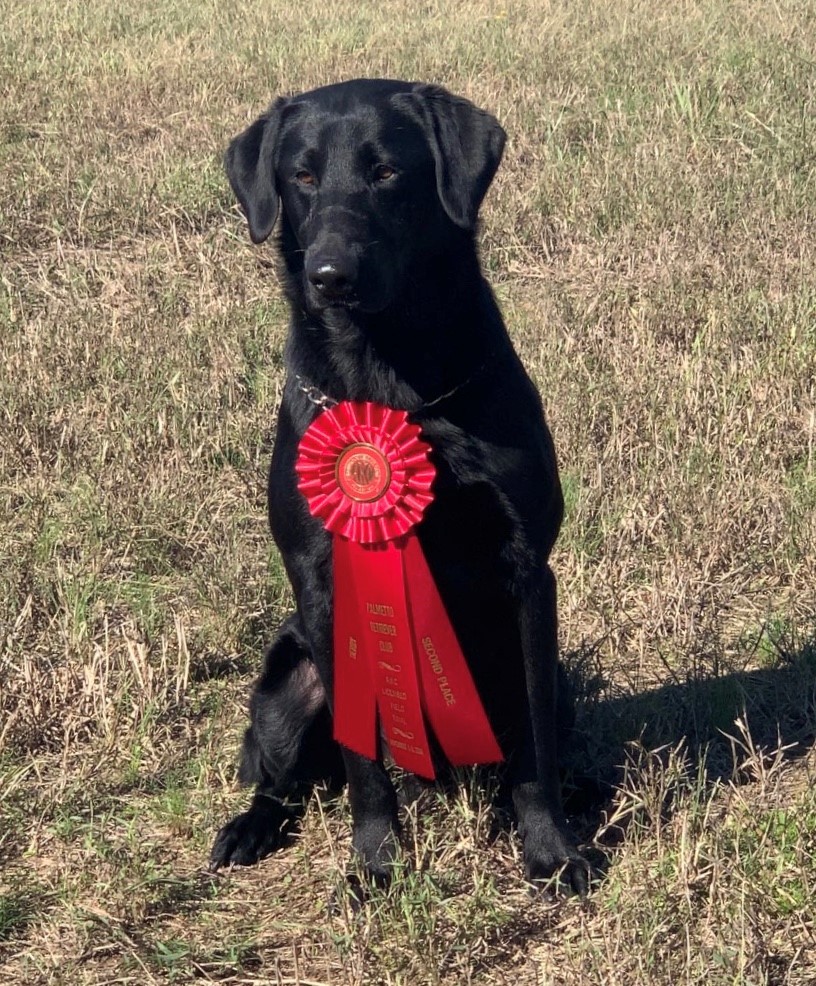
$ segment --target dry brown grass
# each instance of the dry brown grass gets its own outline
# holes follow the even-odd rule
[[[105,0],[95,3],[7,3],[0,49],[0,972],[3,983],[279,983],[754,984],[810,986],[816,979],[813,909],[816,820],[812,748],[816,719],[816,284],[812,2],[672,4],[429,2],[409,12],[365,2],[278,5],[249,0]],[[512,140],[484,215],[484,257],[518,346],[542,390],[561,458],[569,515],[557,552],[564,647],[583,698],[568,780],[576,827],[603,873],[590,902],[531,900],[521,882],[514,834],[494,831],[476,780],[465,776],[450,799],[427,791],[406,813],[405,874],[360,913],[325,906],[341,880],[348,853],[346,804],[313,799],[297,843],[255,869],[212,879],[201,870],[216,827],[245,800],[231,779],[247,694],[261,649],[291,602],[267,534],[262,490],[280,381],[285,310],[265,251],[250,248],[220,169],[220,148],[272,95],[361,74],[438,80],[498,113]]]

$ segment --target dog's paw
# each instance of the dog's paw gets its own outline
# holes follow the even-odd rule
[[[216,837],[210,857],[210,869],[214,871],[221,867],[232,865],[252,865],[279,848],[295,827],[296,814],[281,802],[270,798],[257,798],[248,811],[237,816],[221,828]]]
[[[525,877],[534,888],[552,894],[576,894],[582,897],[587,896],[590,888],[592,873],[590,865],[578,851],[567,835],[558,829],[548,827],[547,831],[528,834],[524,841],[524,859]]]
[[[356,859],[363,881],[377,887],[386,887],[390,882],[394,865],[399,852],[399,840],[397,832],[390,823],[378,821],[356,826],[353,835],[353,847]],[[359,877],[355,875],[348,878],[354,888],[359,884]]]

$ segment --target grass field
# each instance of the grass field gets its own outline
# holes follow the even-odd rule
[[[816,154],[816,4],[811,0],[682,0],[672,5],[604,0],[430,1],[409,5],[267,0],[0,0],[0,822],[0,981],[5,984],[414,984],[812,986],[816,981]],[[357,913],[341,891],[349,849],[348,805],[321,795],[310,802],[300,838],[258,867],[212,876],[204,869],[215,830],[247,801],[234,782],[234,763],[261,651],[292,602],[265,524],[264,484],[280,387],[286,314],[268,248],[252,248],[219,165],[223,146],[276,94],[365,74],[438,81],[496,113],[511,135],[504,165],[483,211],[483,257],[517,345],[543,396],[562,467],[568,512],[554,562],[560,581],[563,651],[583,700],[565,782],[574,826],[600,875],[589,901],[530,896],[521,880],[519,841],[483,807],[488,779],[464,774],[448,797],[429,789],[405,809],[404,867],[394,885]]]

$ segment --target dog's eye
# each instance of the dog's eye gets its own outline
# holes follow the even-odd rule
[[[297,184],[312,186],[315,182],[314,176],[309,172],[305,170],[300,170],[295,175],[295,180],[299,183]]]
[[[374,181],[379,182],[385,182],[393,178],[396,174],[395,169],[387,165],[381,164],[374,169]]]

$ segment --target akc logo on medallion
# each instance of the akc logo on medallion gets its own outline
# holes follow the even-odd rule
[[[391,479],[390,465],[382,452],[374,446],[366,443],[356,443],[343,449],[337,459],[336,478],[341,490],[351,499],[358,502],[370,502],[379,499],[388,489]]]

